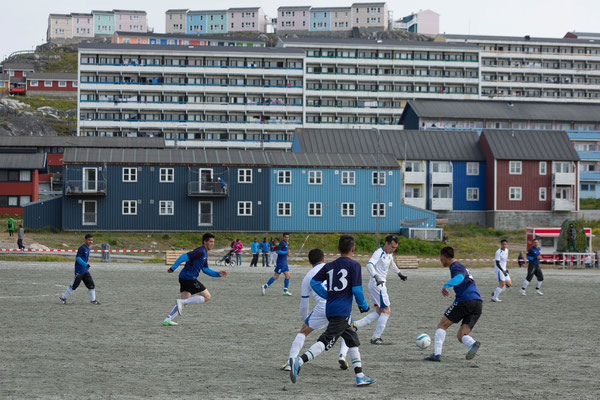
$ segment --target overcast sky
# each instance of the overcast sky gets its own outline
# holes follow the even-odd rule
[[[559,37],[563,37],[566,32],[574,30],[584,32],[600,32],[600,0],[452,0],[424,0],[420,1],[388,1],[388,7],[394,14],[395,19],[423,9],[430,9],[440,14],[440,32],[459,34],[472,34]],[[346,6],[353,4],[348,0],[261,0],[235,0],[215,1],[197,0],[193,1],[183,0],[57,0],[53,1],[45,0],[1,0],[0,11],[0,56],[2,60],[14,51],[31,49],[35,46],[45,42],[48,13],[89,12],[93,9],[107,10],[118,9],[134,9],[148,11],[148,25],[154,28],[155,32],[165,32],[165,11],[170,8],[209,9],[225,9],[230,7],[261,6],[269,16],[275,16],[277,7],[281,5]]]

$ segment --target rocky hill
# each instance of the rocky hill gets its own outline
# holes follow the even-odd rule
[[[69,135],[75,134],[76,125],[75,124],[76,108],[65,110],[61,110],[47,105],[38,107],[34,107],[22,101],[27,101],[32,99],[0,98],[0,136],[46,136]],[[41,99],[42,102],[52,104],[52,100],[45,101]]]

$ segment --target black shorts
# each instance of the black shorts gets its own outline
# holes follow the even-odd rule
[[[88,271],[87,273],[83,274],[79,273],[80,274],[75,274],[74,280],[72,281],[71,286],[72,290],[75,290],[80,284],[83,280],[85,286],[90,290],[95,288],[95,285],[91,275]]]
[[[329,323],[325,331],[320,336],[318,340],[325,345],[325,350],[328,350],[334,346],[338,338],[342,337],[349,348],[358,347],[360,343],[356,330],[349,325],[351,318],[342,316],[328,317]]]
[[[482,300],[476,299],[460,302],[455,302],[448,308],[444,314],[448,319],[454,323],[459,323],[462,319],[462,324],[468,324],[472,329],[480,317],[482,313]]]
[[[206,288],[202,283],[197,280],[185,280],[181,278],[179,278],[180,288],[180,292],[188,292],[192,294],[193,295],[197,293],[199,293],[205,290],[206,290]]]

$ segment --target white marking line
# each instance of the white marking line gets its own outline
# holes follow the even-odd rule
[[[25,298],[40,297],[59,296],[60,296],[60,294],[56,295],[45,294],[43,295],[35,295],[17,296],[0,296],[0,299],[16,299]]]

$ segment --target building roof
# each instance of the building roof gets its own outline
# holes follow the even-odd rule
[[[349,6],[347,7],[315,7],[311,8],[311,11],[336,11],[343,10],[347,11],[351,10],[351,7]]]
[[[277,10],[306,10],[311,8],[311,6],[281,6],[277,8],[279,9]]]
[[[62,163],[107,164],[150,164],[173,165],[210,165],[233,166],[296,167],[313,167],[318,166],[324,168],[346,167],[359,168],[373,168],[377,166],[377,157],[373,154],[321,154],[317,153],[305,154],[285,152],[276,152],[216,149],[218,150],[194,149],[131,149],[83,148],[70,148],[65,150]],[[399,168],[398,163],[393,156],[385,154],[380,156],[379,165],[384,168]]]
[[[196,52],[247,53],[265,54],[268,53],[276,55],[295,54],[299,56],[303,56],[305,52],[301,49],[285,48],[259,47],[223,46],[197,46],[191,45],[187,46],[177,45],[157,45],[135,44],[122,44],[100,43],[79,43],[79,49],[92,50],[113,50],[120,53],[124,53],[129,50],[136,50],[150,52],[155,52],[158,50],[176,52]]]
[[[83,16],[90,17],[93,15],[90,13],[79,13],[75,12],[70,14],[72,16]]]
[[[478,144],[479,138],[476,132],[472,131],[405,130],[379,130],[379,138],[376,129],[316,129],[298,128],[296,132],[295,142],[298,144],[300,153],[327,152],[344,154],[349,153],[359,153],[376,155],[380,150],[389,153],[398,160],[422,160],[483,161],[484,157]]]
[[[118,36],[127,37],[133,37],[166,38],[195,39],[215,40],[232,41],[257,42],[262,43],[266,42],[266,38],[248,38],[240,36],[239,37],[231,36],[225,36],[210,34],[189,34],[167,33],[156,33],[146,32],[142,33],[118,31],[114,33]]]
[[[147,13],[146,11],[140,10],[126,10],[114,9],[113,12],[117,13],[136,14],[141,14],[146,15]]]
[[[26,63],[4,63],[3,66],[5,71],[12,70],[32,70],[32,72],[35,68],[34,64]]]
[[[78,73],[32,73],[27,75],[27,80],[38,79],[40,80],[44,79],[61,80],[67,80],[78,81]]]
[[[570,33],[577,36],[592,37],[599,38],[600,40],[600,33],[592,32],[582,32],[572,31],[568,33]]]
[[[52,13],[48,15],[51,17],[66,18],[71,18],[71,14],[60,14]]]
[[[442,100],[417,99],[408,101],[400,120],[402,124],[410,108],[421,118],[467,119],[472,120],[478,119],[495,120],[526,120],[549,121],[582,122],[600,121],[600,104],[567,103],[531,102],[517,102],[493,100]]]
[[[208,14],[221,13],[225,13],[228,11],[226,10],[191,10],[187,12],[191,14]]]
[[[165,12],[167,13],[185,13],[189,11],[189,9],[170,9]]]
[[[17,148],[40,147],[73,147],[94,148],[98,147],[107,148],[122,148],[126,149],[137,148],[165,148],[165,138],[150,138],[102,137],[80,136],[17,136],[0,136],[0,148]]]
[[[230,8],[226,11],[256,11],[261,9],[261,7],[241,7],[237,8]]]
[[[91,10],[92,14],[114,14],[114,12],[113,11],[97,10]]]
[[[353,3],[352,6],[383,6],[387,4],[384,2],[376,2],[374,3]]]
[[[46,153],[26,153],[22,154],[16,153],[3,153],[0,159],[0,169],[26,169],[33,170],[44,169],[46,166]]]
[[[586,45],[593,44],[600,45],[600,42],[596,42],[592,39],[562,38],[549,38],[525,36],[505,36],[483,35],[446,34],[442,34],[446,39],[457,40],[491,41],[494,42],[517,42],[540,43],[565,44],[575,44]]]
[[[392,46],[396,47],[443,48],[452,48],[469,49],[475,51],[479,51],[479,45],[468,43],[445,42],[423,41],[397,40],[376,40],[360,39],[344,38],[322,37],[318,37],[306,36],[308,37],[284,38],[278,38],[283,45],[292,44],[306,44],[310,45],[321,44],[329,44],[333,46],[342,45],[357,46],[380,47]]]
[[[486,139],[494,158],[501,160],[541,160],[564,161],[577,161],[580,159],[575,149],[566,132],[562,131],[535,131],[513,130],[484,130],[481,137]]]

